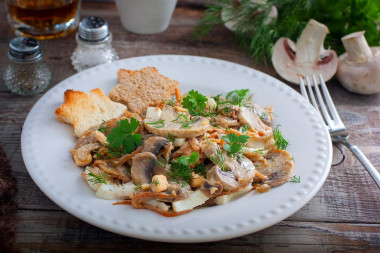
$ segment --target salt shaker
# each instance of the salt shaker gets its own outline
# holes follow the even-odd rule
[[[3,77],[7,88],[11,90],[11,92],[21,95],[33,95],[41,92],[45,90],[51,81],[51,73],[49,69],[42,61],[42,53],[38,42],[35,38],[21,37],[13,38],[9,44],[10,48],[8,54],[9,64],[6,69]]]
[[[76,36],[76,40],[78,45],[76,49],[75,49],[71,58],[72,60],[72,64],[78,72],[97,65],[114,61],[118,59],[117,55],[111,44],[112,40],[112,35],[109,31],[108,23],[103,19],[99,17],[88,17],[81,20],[79,24],[79,31]]]

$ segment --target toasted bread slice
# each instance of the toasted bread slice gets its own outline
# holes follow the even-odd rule
[[[128,106],[129,111],[140,114],[143,114],[148,106],[155,106],[162,102],[162,101],[170,99],[171,95],[175,93],[175,88],[178,88],[178,82],[170,79],[160,74],[156,68],[152,67],[146,67],[138,71],[136,71],[121,69],[118,72],[118,85],[113,88],[109,94],[109,97],[114,101],[119,102]]]
[[[64,104],[55,110],[55,115],[58,120],[74,125],[74,135],[78,137],[82,136],[89,128],[101,124],[103,120],[107,121],[108,120],[122,116],[127,108],[125,105],[111,101],[104,93],[101,89],[97,88],[85,93],[80,91],[68,90],[64,93]]]

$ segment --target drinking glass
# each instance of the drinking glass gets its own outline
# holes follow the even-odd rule
[[[8,12],[7,15],[8,20],[11,26],[17,36],[24,36],[33,37],[40,40],[57,38],[66,36],[77,27],[79,20],[79,13],[81,2],[81,0],[5,0]]]

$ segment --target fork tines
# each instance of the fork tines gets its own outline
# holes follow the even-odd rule
[[[315,97],[309,77],[305,77],[307,88],[307,92],[306,90],[304,82],[301,76],[299,81],[300,83],[301,93],[310,103],[310,100],[315,109],[322,115],[325,122],[328,127],[330,132],[335,132],[344,131],[345,129],[344,125],[341,120],[335,107],[331,97],[321,74],[319,74],[320,85],[318,83],[316,77],[312,74],[311,78],[313,81],[314,90],[316,95],[316,99]],[[322,94],[321,94],[319,86],[321,86]],[[327,103],[327,108],[325,107]],[[307,93],[308,90],[309,96]]]

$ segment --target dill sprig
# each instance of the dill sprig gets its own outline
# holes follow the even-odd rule
[[[281,150],[285,150],[287,147],[289,143],[288,142],[282,135],[281,131],[279,129],[277,125],[273,131],[273,135],[275,142],[276,148]]]
[[[159,121],[151,122],[146,122],[146,124],[155,125],[152,127],[159,128],[163,128],[165,125],[164,120],[157,120]]]
[[[178,117],[176,119],[172,120],[172,122],[176,122],[180,123],[183,128],[191,128],[191,126],[190,125],[195,123],[195,118],[191,119],[188,118],[185,114],[181,113],[180,113]]]
[[[87,180],[93,184],[107,184],[106,179],[107,179],[105,174],[101,171],[99,170],[97,175],[93,173],[90,169],[86,168],[86,169],[88,172],[88,178]]]
[[[214,4],[208,5],[203,17],[198,24],[192,36],[193,40],[197,38],[201,41],[214,27],[232,20],[235,22],[234,29],[234,33],[238,42],[249,54],[257,62],[266,62],[271,55],[274,44],[281,37],[287,37],[296,41],[308,21],[312,18],[328,26],[330,33],[325,42],[326,46],[336,50],[338,54],[345,52],[340,38],[345,35],[357,31],[366,30],[366,39],[370,45],[378,45],[380,33],[376,26],[380,23],[380,6],[377,0],[370,0],[366,1],[358,0],[337,1],[321,0],[317,1],[313,0],[268,0],[263,4],[259,4],[249,0],[215,0]],[[277,7],[278,14],[278,18],[268,23],[268,16],[273,6]]]
[[[300,176],[296,177],[298,176],[295,175],[289,179],[289,182],[296,183],[300,183],[301,181]]]
[[[226,159],[223,153],[219,147],[219,144],[217,147],[217,152],[215,156],[211,157],[210,156],[210,160],[219,166],[222,170],[223,171],[227,171],[227,169],[224,163],[225,163]]]

